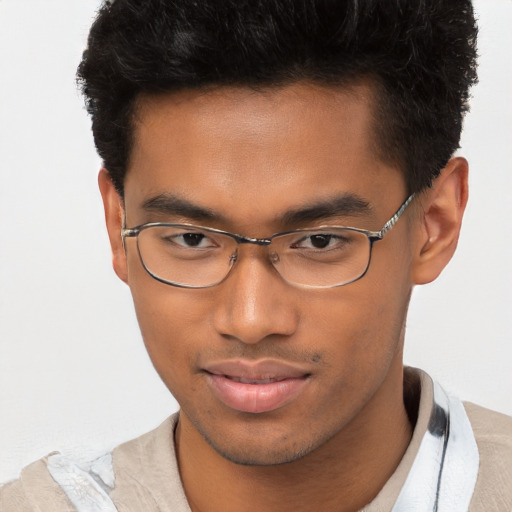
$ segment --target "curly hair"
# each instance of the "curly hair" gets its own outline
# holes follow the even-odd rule
[[[458,147],[464,114],[468,109],[469,88],[476,82],[477,30],[471,2],[466,0],[116,0],[103,3],[92,27],[77,75],[92,121],[92,129],[96,146],[118,192],[123,196],[123,184],[133,141],[133,116],[137,98],[146,94],[221,86],[276,87],[300,81],[307,81],[342,87],[366,78],[375,84],[375,132],[379,155],[397,165],[403,171],[409,192],[417,192],[429,186]]]

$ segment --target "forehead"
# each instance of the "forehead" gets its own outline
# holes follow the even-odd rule
[[[321,200],[334,192],[358,194],[371,202],[387,188],[400,188],[396,195],[401,199],[405,188],[399,172],[379,160],[374,149],[373,93],[370,85],[362,84],[339,88],[300,83],[284,87],[259,90],[244,88],[220,88],[209,91],[191,91],[140,98],[135,124],[134,144],[125,184],[126,201],[136,206],[152,196],[164,193],[170,193],[215,210],[227,218],[235,212],[238,218],[244,217],[251,224],[251,216],[276,215],[279,211],[299,207],[301,203]]]

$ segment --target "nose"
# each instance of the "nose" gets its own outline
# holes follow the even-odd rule
[[[247,344],[254,344],[270,336],[290,336],[296,331],[299,321],[299,312],[297,308],[297,290],[285,282],[278,274],[269,261],[266,248],[260,247],[245,247],[239,249],[238,259],[231,273],[225,281],[218,286],[219,294],[214,315],[214,326],[218,333],[225,337],[237,340]]]

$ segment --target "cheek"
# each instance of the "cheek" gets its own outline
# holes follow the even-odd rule
[[[172,382],[188,369],[195,358],[194,353],[198,339],[202,339],[206,345],[210,337],[206,335],[208,323],[208,312],[211,307],[212,300],[206,294],[192,290],[186,290],[166,285],[155,280],[147,274],[143,268],[136,261],[129,265],[129,283],[133,299],[138,322],[146,348],[155,368],[166,385],[172,387]]]
[[[313,307],[308,307],[308,316],[304,321],[304,329],[310,333],[315,333],[314,338],[319,347],[323,347],[324,358],[339,369],[344,369],[344,373],[360,372],[366,374],[373,367],[389,360],[390,356],[395,350],[400,339],[400,335],[402,319],[402,308],[391,305],[391,301],[382,302],[371,298],[357,298],[355,293],[348,297],[344,297],[330,303],[318,304]],[[394,317],[395,321],[391,322]]]
[[[146,293],[144,297],[134,294],[135,309],[146,349],[154,367],[163,382],[178,402],[182,405],[188,403],[188,399],[195,394],[198,388],[198,374],[192,371],[197,355],[197,340],[202,339],[206,344],[210,338],[204,334],[204,319],[197,312],[197,308],[186,307],[187,301],[179,300],[179,293],[174,296],[171,289],[166,298],[153,294],[149,300]]]
[[[404,271],[404,261],[400,257],[398,262],[374,265],[362,279],[343,288],[324,291],[320,294],[313,294],[302,318],[304,331],[314,333],[314,338],[319,347],[323,347],[324,359],[333,365],[332,371],[340,376],[347,387],[367,386],[369,377],[385,373],[394,359],[400,357],[403,340],[403,329],[410,292],[410,287]]]

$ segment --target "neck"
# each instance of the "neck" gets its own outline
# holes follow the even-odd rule
[[[242,466],[228,461],[211,448],[182,412],[176,434],[178,461],[184,489],[193,512],[221,512],[285,511],[304,512],[314,510],[346,512],[359,510],[375,497],[397,467],[410,441],[412,430],[404,405],[403,396],[403,378],[401,370],[391,382],[385,382],[355,418],[332,438],[310,454],[292,463],[269,466]]]

